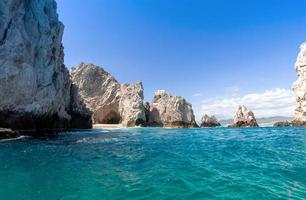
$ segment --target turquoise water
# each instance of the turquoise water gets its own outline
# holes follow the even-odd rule
[[[104,130],[100,129],[84,132],[69,132],[59,136],[47,139],[24,139],[0,143],[0,199],[20,199],[24,200],[33,199],[138,199],[297,199],[306,199],[306,128],[262,128],[228,129],[224,128],[210,129],[161,129],[157,128],[137,129],[122,129]]]

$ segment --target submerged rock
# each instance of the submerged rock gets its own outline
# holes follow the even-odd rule
[[[186,101],[183,97],[170,95],[169,93],[163,90],[158,90],[155,94],[152,102],[150,106],[149,122],[149,126],[172,127],[185,128],[194,127],[198,127],[196,123],[195,118],[191,104]]]
[[[80,65],[72,69],[71,76],[74,83],[78,88],[81,96],[84,99],[87,106],[93,113],[92,119],[95,124],[118,124],[120,123],[124,126],[132,126],[145,125],[146,120],[144,103],[143,102],[143,86],[141,82],[133,84],[125,84],[121,85],[118,81],[101,67],[91,64],[80,63]]]
[[[297,60],[295,64],[295,67],[298,78],[293,85],[293,90],[296,96],[296,107],[294,115],[294,122],[293,124],[297,126],[306,124],[306,43],[303,43],[300,48],[300,52],[297,58]]]
[[[199,126],[204,127],[214,127],[221,126],[221,124],[220,124],[215,116],[209,116],[206,114],[202,116],[201,121],[201,125]]]
[[[242,104],[242,106],[240,105],[237,110],[234,117],[234,124],[230,127],[257,127],[258,125],[255,117],[253,112],[249,110],[244,106]]]
[[[64,67],[64,56],[62,42],[62,37],[64,28],[63,24],[59,21],[56,11],[57,6],[55,0],[29,0],[25,1],[15,0],[0,1],[0,91],[0,127],[6,127],[14,129],[49,130],[59,130],[71,128],[91,128],[90,112],[84,108],[81,108],[82,112],[79,112],[79,108],[74,107],[75,103],[72,97],[76,96],[71,88],[71,83],[68,70]],[[77,121],[82,123],[74,123]]]

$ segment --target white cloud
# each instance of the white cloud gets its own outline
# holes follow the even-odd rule
[[[286,116],[292,116],[295,108],[295,98],[293,92],[290,90],[278,88],[274,88],[276,89],[268,90],[262,93],[258,93],[248,94],[244,96],[237,96],[228,98],[204,100],[201,105],[201,114],[206,113],[210,115],[214,115],[221,119],[228,119],[233,117],[238,105],[244,105],[253,111],[256,117]]]

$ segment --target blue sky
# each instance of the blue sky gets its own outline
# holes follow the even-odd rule
[[[102,66],[117,78],[120,83],[142,81],[145,88],[145,98],[150,101],[155,91],[159,89],[166,89],[174,95],[182,95],[193,104],[197,117],[204,112],[208,112],[222,118],[228,118],[232,110],[225,106],[234,107],[240,103],[249,104],[246,100],[242,100],[252,94],[260,95],[256,102],[253,98],[249,106],[263,116],[278,115],[291,115],[290,110],[295,100],[289,91],[296,77],[294,65],[299,49],[300,44],[306,40],[306,1],[302,0],[199,0],[89,0],[85,2],[81,0],[57,0],[60,19],[65,25],[64,41],[65,53],[65,62],[68,67],[76,65],[82,61],[96,64]],[[277,99],[268,99],[267,108],[256,108],[256,104],[267,94]],[[271,105],[275,111],[280,109],[280,113],[271,113]],[[216,113],[211,109],[211,104],[219,104],[214,107]],[[222,109],[229,109],[226,113],[222,113]],[[223,102],[230,102],[229,105]]]

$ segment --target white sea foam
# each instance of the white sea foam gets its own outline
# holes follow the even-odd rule
[[[0,140],[0,142],[6,142],[18,140],[29,138],[31,137],[29,136],[18,136],[20,137],[7,139]]]

